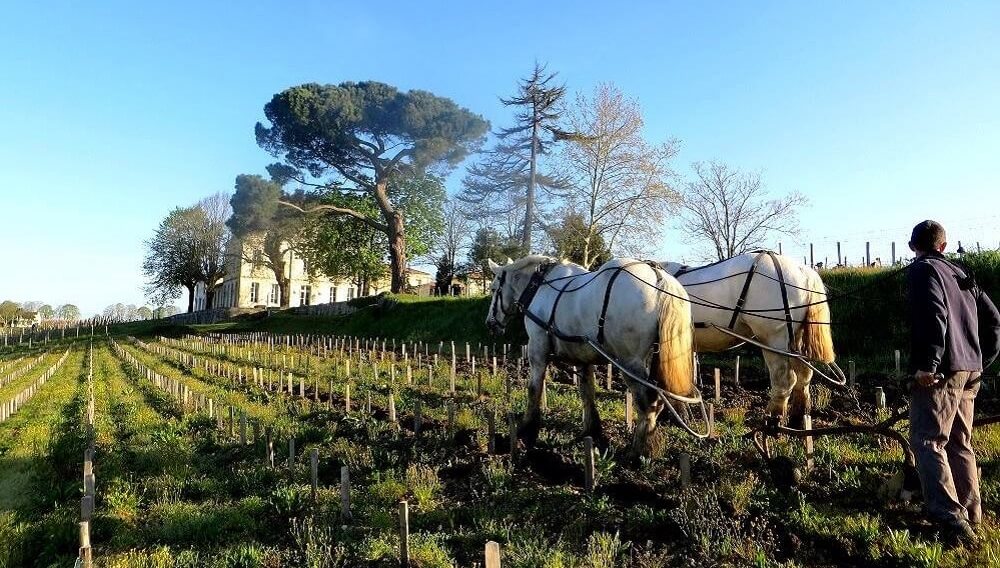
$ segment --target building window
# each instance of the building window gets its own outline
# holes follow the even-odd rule
[[[270,296],[269,301],[270,304],[274,304],[276,305],[280,304],[280,290],[278,284],[272,284]]]
[[[307,285],[302,285],[300,288],[300,306],[306,306],[310,305],[311,286]]]
[[[353,299],[355,296],[355,288],[353,287],[348,287],[348,300]]]
[[[250,286],[250,304],[257,304],[259,301],[259,292],[260,286],[258,282],[252,282]]]
[[[336,302],[336,287],[331,286],[329,290],[329,296],[330,300],[329,300],[331,303]]]
[[[310,265],[308,260],[307,259],[303,259],[303,271],[304,275],[309,276],[310,274]]]

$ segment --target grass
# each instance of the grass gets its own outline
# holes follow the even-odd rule
[[[98,405],[98,508],[93,531],[100,565],[126,568],[149,566],[398,566],[397,502],[410,501],[411,556],[417,566],[465,566],[480,562],[485,541],[500,541],[505,566],[601,567],[620,566],[971,566],[996,564],[1000,489],[1000,425],[976,432],[975,442],[984,470],[983,485],[990,542],[978,551],[942,548],[932,533],[917,526],[918,511],[885,496],[881,489],[899,469],[899,450],[869,437],[822,438],[816,443],[816,467],[794,488],[783,488],[745,440],[746,423],[760,416],[764,395],[759,355],[743,357],[744,390],[725,389],[716,414],[719,438],[697,444],[674,427],[661,427],[652,458],[627,463],[622,384],[598,388],[598,405],[612,448],[598,457],[598,490],[590,496],[583,489],[579,397],[567,374],[555,371],[547,389],[547,408],[538,447],[512,462],[506,451],[506,412],[525,408],[525,386],[512,359],[494,375],[479,362],[474,373],[459,345],[457,393],[448,394],[448,344],[436,365],[409,352],[414,382],[407,385],[399,361],[395,383],[389,380],[388,361],[354,353],[350,375],[342,355],[281,346],[221,345],[213,337],[185,337],[173,332],[174,339],[118,342],[148,366],[220,401],[246,408],[272,427],[277,467],[265,465],[263,443],[241,445],[228,427],[182,406],[118,360],[103,342],[95,347],[95,376]],[[78,384],[71,376],[59,403],[48,409],[50,443],[38,449],[38,480],[66,489],[61,495],[29,486],[49,503],[30,514],[0,510],[0,542],[37,543],[40,534],[64,535],[42,548],[35,565],[68,561],[78,503],[80,398]],[[214,370],[216,365],[265,368],[296,376],[294,395],[242,383]],[[415,300],[397,303],[383,318],[444,302],[457,314],[475,303],[465,299]],[[340,517],[340,467],[350,467],[352,518]],[[682,451],[691,455],[693,488],[681,490],[677,456]],[[798,464],[804,461],[801,444],[782,439],[774,450]],[[487,452],[486,415],[497,411],[498,452]],[[213,363],[211,370],[172,363],[175,350]],[[311,500],[309,452],[318,451],[318,501]],[[702,360],[706,380],[714,365],[732,365],[730,357]],[[394,393],[398,425],[385,420],[389,392]],[[295,437],[297,453],[290,469],[285,466],[288,439]],[[297,396],[299,375],[307,376],[307,400]],[[414,411],[421,404],[422,433],[413,432]],[[352,411],[344,412],[345,385],[351,384]],[[816,412],[817,426],[834,416],[826,410]],[[50,382],[38,396],[58,390],[63,383]],[[206,328],[213,331],[239,329],[234,323]],[[70,356],[79,374],[82,350]],[[507,396],[507,375],[516,382]],[[432,326],[447,326],[441,314]],[[458,407],[449,426],[450,405]],[[837,408],[839,394],[826,403]]]

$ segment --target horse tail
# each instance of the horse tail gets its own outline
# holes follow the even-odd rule
[[[825,287],[818,273],[810,268],[805,271],[807,277],[805,288],[809,289],[807,311],[802,325],[801,344],[801,353],[809,359],[826,363],[834,363],[835,357],[831,327],[831,315]]]
[[[658,322],[658,360],[654,366],[654,374],[660,385],[670,392],[682,396],[690,396],[694,389],[693,364],[693,337],[691,307],[686,290],[674,279],[668,276],[663,283],[665,289],[672,295],[664,294],[660,307]]]

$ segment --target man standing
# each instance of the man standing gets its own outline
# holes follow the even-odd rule
[[[975,528],[982,520],[981,503],[976,459],[971,443],[974,402],[982,370],[990,365],[1000,352],[1000,315],[993,303],[966,271],[947,260],[942,254],[947,245],[944,226],[928,219],[914,227],[909,245],[916,257],[908,271],[908,300],[912,339],[909,365],[915,379],[910,410],[910,438],[923,491],[926,513],[950,539],[972,545],[976,540]]]

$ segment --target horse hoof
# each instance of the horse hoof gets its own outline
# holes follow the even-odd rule
[[[536,444],[540,429],[539,425],[535,423],[525,424],[518,428],[517,437],[524,443],[526,447],[531,448]]]
[[[787,422],[787,427],[794,429],[803,429],[805,425],[804,419],[804,415],[798,415],[796,416],[789,416]]]

